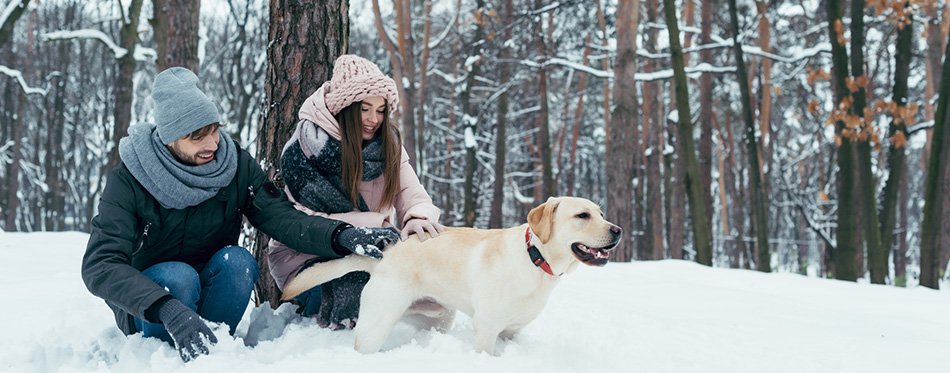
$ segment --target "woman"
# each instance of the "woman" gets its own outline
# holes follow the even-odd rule
[[[312,215],[324,216],[369,229],[351,229],[345,231],[349,236],[355,232],[382,237],[395,231],[393,217],[403,226],[400,239],[405,240],[414,232],[422,241],[429,235],[435,238],[444,228],[438,222],[441,212],[432,202],[409,164],[407,152],[403,149],[399,131],[389,120],[389,114],[395,110],[398,100],[395,82],[383,74],[374,63],[353,55],[344,55],[337,59],[331,79],[306,100],[299,112],[299,121],[293,135],[284,148],[281,158],[281,172],[288,194],[298,209]],[[352,273],[343,278],[305,292],[295,299],[301,303],[301,314],[305,316],[317,315],[319,325],[337,328],[355,327],[360,292],[368,277],[366,273]],[[281,290],[302,269],[322,258],[296,251],[271,239],[268,258],[271,274]],[[380,247],[369,246],[355,252],[381,258]],[[333,237],[333,241],[361,240],[365,242],[365,237],[342,237]]]

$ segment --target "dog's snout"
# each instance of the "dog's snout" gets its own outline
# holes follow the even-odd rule
[[[616,225],[612,225],[610,229],[611,233],[615,236],[618,236],[622,234],[622,228]]]

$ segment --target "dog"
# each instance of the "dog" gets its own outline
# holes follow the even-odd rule
[[[529,212],[526,225],[505,229],[448,228],[437,237],[425,240],[409,239],[388,247],[381,260],[355,255],[314,265],[300,272],[285,288],[282,299],[288,300],[311,288],[354,271],[368,271],[371,276],[361,295],[359,317],[355,329],[355,350],[364,353],[377,353],[400,318],[421,327],[430,326],[442,331],[451,325],[456,309],[471,316],[474,329],[474,350],[492,355],[498,338],[509,339],[538,316],[547,302],[549,295],[564,273],[571,273],[582,263],[592,266],[605,266],[610,252],[621,241],[622,228],[605,220],[599,206],[586,199],[570,197],[552,198]]]

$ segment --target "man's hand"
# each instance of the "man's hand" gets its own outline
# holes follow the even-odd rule
[[[336,235],[335,244],[353,253],[378,259],[382,259],[382,249],[388,244],[397,242],[399,239],[399,232],[393,227],[382,228],[356,227],[347,227],[342,230]]]
[[[444,227],[437,222],[434,222],[427,219],[417,218],[412,218],[405,223],[401,233],[401,240],[405,241],[411,234],[415,233],[419,238],[420,242],[423,242],[427,239],[426,232],[432,237],[438,237],[438,235],[444,231]]]
[[[217,338],[197,313],[186,306],[176,299],[171,298],[159,307],[159,319],[164,324],[166,329],[173,339],[176,347],[183,361],[187,362],[201,355],[209,354],[208,346],[217,343]]]

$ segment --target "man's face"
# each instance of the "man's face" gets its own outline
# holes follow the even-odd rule
[[[213,160],[220,140],[218,125],[214,125],[212,129],[203,134],[198,133],[199,131],[187,135],[167,145],[168,148],[178,161],[184,164],[195,166],[205,164]]]

